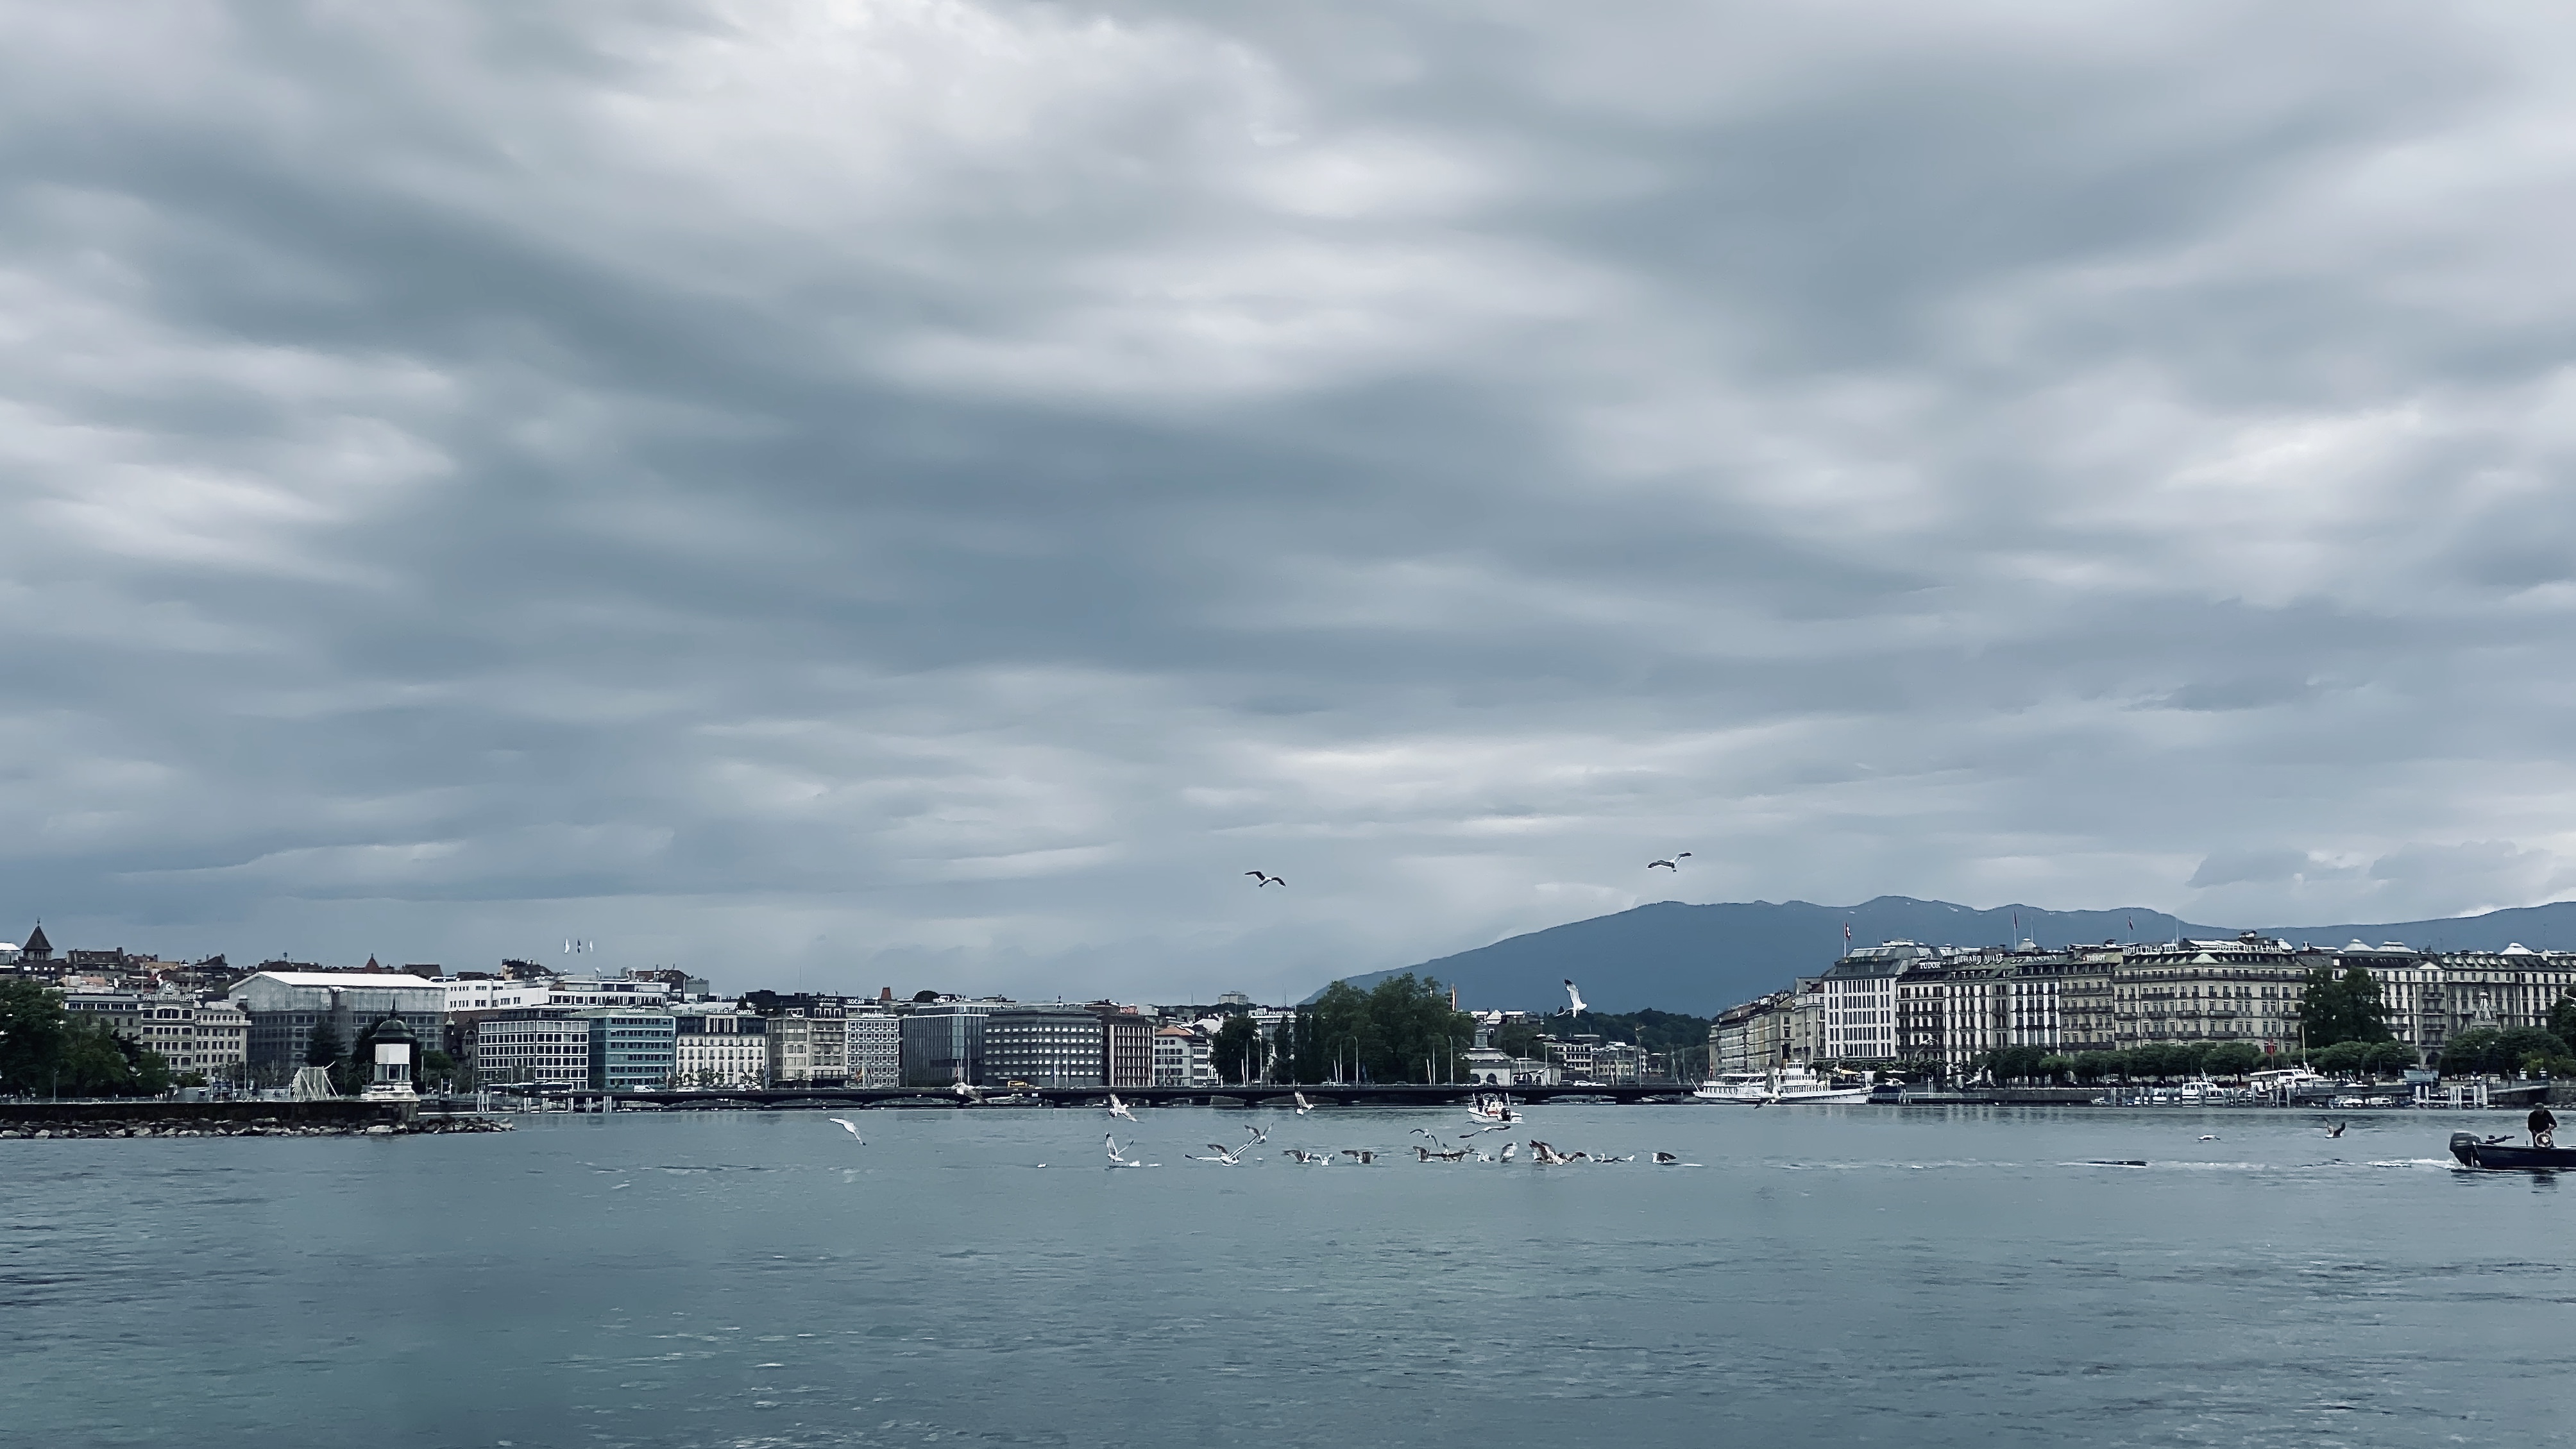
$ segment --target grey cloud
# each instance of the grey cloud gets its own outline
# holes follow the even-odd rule
[[[2565,22],[2138,5],[2069,21],[2040,9],[1644,12],[1614,26],[1562,9],[998,7],[331,11],[171,3],[144,20],[18,14],[0,24],[0,529],[0,802],[15,911],[136,945],[475,961],[582,934],[642,960],[739,958],[735,981],[868,978],[873,961],[979,988],[1150,991],[1201,983],[1286,991],[1644,898],[1643,858],[1694,849],[1693,898],[2148,900],[2233,920],[2418,916],[2564,889],[2557,679],[2568,674],[2564,267],[2518,238],[2563,232],[2564,163],[2515,139],[2564,129]],[[1258,864],[1297,886],[1246,898],[1235,871]]]

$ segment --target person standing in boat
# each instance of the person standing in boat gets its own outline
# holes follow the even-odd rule
[[[2554,1147],[2554,1131],[2556,1124],[2554,1116],[2545,1104],[2537,1104],[2527,1118],[2527,1126],[2535,1147],[2542,1148]]]

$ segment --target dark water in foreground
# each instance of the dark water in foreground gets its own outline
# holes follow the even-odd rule
[[[2516,1444],[2568,1442],[2575,1413],[2576,1277],[2567,1266],[2576,1182],[2453,1172],[2441,1150],[2454,1127],[2507,1131],[2505,1115],[2363,1114],[2334,1142],[2306,1114],[1851,1108],[1540,1108],[1526,1131],[1568,1149],[1677,1152],[1706,1167],[1292,1166],[1278,1147],[1405,1146],[1415,1124],[1455,1131],[1463,1113],[1164,1111],[1121,1129],[1160,1170],[1102,1171],[1097,1111],[864,1112],[865,1147],[813,1113],[526,1119],[517,1134],[387,1140],[9,1142],[0,1145],[0,1445],[765,1446],[979,1442],[1049,1445],[1457,1445]],[[1267,1125],[1274,1156],[1231,1170],[1181,1157]],[[2146,1158],[2146,1169],[2083,1166],[2091,1158]]]

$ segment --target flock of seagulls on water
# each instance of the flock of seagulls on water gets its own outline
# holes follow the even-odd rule
[[[1522,1143],[1506,1141],[1497,1152],[1487,1152],[1469,1140],[1452,1144],[1424,1127],[1411,1130],[1426,1141],[1411,1148],[1418,1162],[1508,1164],[1515,1161]],[[1237,1144],[1206,1143],[1206,1154],[1183,1154],[1187,1160],[1227,1167],[1243,1166],[1255,1160],[1251,1153],[1269,1143],[1266,1129],[1247,1125],[1247,1139]],[[1531,1163],[1542,1166],[1607,1165],[1637,1162],[1637,1155],[1595,1154],[1582,1151],[1562,1152],[1545,1141],[1529,1141]],[[1375,1148],[1343,1148],[1337,1153],[1292,1147],[1283,1149],[1279,1155],[1300,1166],[1320,1167],[1333,1165],[1336,1155],[1366,1167],[1389,1153]],[[1136,1156],[1134,1147],[1122,1147],[1114,1133],[1104,1133],[1104,1154],[1109,1168],[1161,1167]],[[1657,1166],[1699,1167],[1703,1164],[1683,1162],[1676,1153],[1655,1151],[1649,1160]],[[1136,1120],[1121,1110],[1112,1114]]]
[[[1475,1163],[1498,1165],[1515,1163],[1522,1142],[1505,1141],[1498,1151],[1488,1152],[1473,1140],[1489,1132],[1510,1130],[1515,1122],[1481,1124],[1453,1144],[1425,1127],[1413,1127],[1410,1134],[1425,1139],[1411,1148],[1418,1163]],[[1595,1154],[1580,1150],[1562,1151],[1547,1141],[1532,1139],[1526,1143],[1533,1166],[1622,1165],[1640,1160],[1636,1154]],[[1221,1143],[1207,1143],[1208,1154],[1184,1154],[1187,1160],[1234,1168],[1251,1162],[1254,1149],[1268,1146],[1269,1130],[1257,1125],[1246,1125],[1246,1139],[1230,1147]],[[1122,1148],[1113,1133],[1103,1133],[1106,1164],[1110,1169],[1162,1167],[1132,1155],[1134,1148]],[[1333,1166],[1335,1153],[1290,1147],[1279,1154],[1300,1166]],[[1337,1154],[1363,1166],[1373,1165],[1379,1157],[1392,1155],[1380,1148],[1343,1148]],[[1679,1154],[1657,1150],[1646,1160],[1659,1167],[1700,1167],[1704,1164],[1681,1161]],[[1111,1118],[1137,1123],[1133,1111],[1114,1094],[1109,1094],[1107,1112]],[[858,1125],[846,1117],[831,1117],[826,1120],[843,1128],[859,1146],[867,1143]],[[2341,1138],[2350,1123],[2346,1119],[2323,1124],[2322,1130],[2328,1138]],[[1295,1093],[1295,1113],[1302,1117],[1313,1109],[1301,1093]],[[2096,1166],[2146,1166],[2144,1160],[2098,1161]],[[2221,1139],[2214,1134],[2203,1134],[2196,1140],[2211,1143]]]

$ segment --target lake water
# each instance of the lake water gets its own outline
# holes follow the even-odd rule
[[[2566,1265],[2576,1181],[2453,1171],[2442,1152],[2450,1130],[2509,1131],[2506,1114],[2363,1114],[2335,1141],[2307,1114],[1870,1108],[1540,1107],[1518,1136],[1596,1152],[1676,1151],[1700,1167],[1418,1165],[1409,1128],[1464,1129],[1461,1112],[1158,1110],[1132,1128],[1095,1111],[935,1110],[860,1112],[866,1146],[812,1112],[523,1118],[516,1134],[378,1140],[14,1141],[0,1147],[0,1444],[232,1446],[1373,1445],[2480,1445],[2568,1442],[2576,1278]],[[1286,1146],[1388,1148],[1404,1159],[1302,1169],[1275,1155]],[[1233,1169],[1183,1159],[1265,1125],[1273,1154]],[[1160,1169],[1103,1171],[1099,1139],[1110,1125]]]

